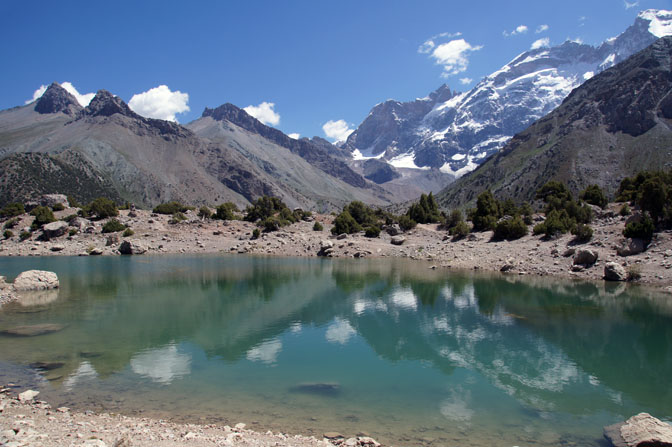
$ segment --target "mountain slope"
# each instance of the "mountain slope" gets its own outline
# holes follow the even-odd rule
[[[516,136],[499,152],[473,172],[465,176],[438,194],[437,199],[444,209],[458,207],[473,201],[478,194],[487,188],[500,198],[512,198],[518,201],[532,199],[535,191],[547,181],[553,179],[565,181],[575,194],[590,184],[598,184],[610,194],[614,193],[623,177],[632,175],[642,169],[663,169],[672,167],[672,36],[661,38],[649,47],[617,65],[595,76],[573,91],[558,108]]]
[[[458,178],[471,171],[493,154],[500,150],[511,137],[557,107],[572,90],[588,79],[653,43],[659,37],[672,34],[672,11],[647,10],[639,14],[634,24],[619,36],[606,41],[598,47],[569,42],[550,48],[538,48],[521,54],[499,70],[485,78],[468,92],[460,94],[441,94],[447,91],[445,86],[425,99],[407,103],[388,101],[373,108],[370,114],[347,140],[346,148],[353,152],[355,158],[378,157],[397,167],[429,167]]]

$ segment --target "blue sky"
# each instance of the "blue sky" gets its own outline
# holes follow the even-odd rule
[[[358,126],[375,104],[390,98],[405,100],[423,97],[445,82],[454,90],[464,91],[542,38],[555,45],[569,39],[581,39],[584,43],[597,44],[631,26],[638,12],[646,8],[672,9],[672,0],[643,0],[627,3],[622,0],[509,1],[367,1],[183,1],[67,1],[58,3],[25,0],[0,2],[0,50],[3,62],[0,72],[0,110],[26,103],[40,86],[53,82],[69,82],[82,94],[105,88],[128,102],[134,95],[133,108],[187,122],[197,119],[205,107],[214,107],[229,102],[248,109],[286,133],[325,137],[323,126],[329,121],[343,120],[350,128]],[[458,41],[443,53],[442,66],[432,54],[433,48],[451,41]],[[430,52],[422,52],[423,44],[433,38],[435,45]]]

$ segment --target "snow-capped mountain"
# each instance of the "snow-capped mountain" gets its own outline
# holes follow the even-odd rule
[[[372,158],[382,159],[397,168],[438,168],[441,172],[459,177],[474,169],[491,155],[501,149],[510,138],[559,106],[572,90],[601,71],[609,68],[648,46],[662,36],[672,35],[672,11],[647,10],[640,13],[632,26],[618,36],[607,40],[597,47],[569,41],[555,47],[534,49],[521,54],[497,71],[486,77],[468,92],[457,94],[444,85],[424,99],[403,103],[391,100],[377,105],[346,142],[345,147],[352,152],[355,159]]]

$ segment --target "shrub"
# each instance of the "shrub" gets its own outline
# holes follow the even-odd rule
[[[582,242],[587,242],[592,238],[593,234],[593,229],[588,225],[579,223],[570,232],[574,235],[576,240]]]
[[[375,238],[379,237],[381,230],[378,226],[370,226],[365,229],[365,237],[370,238]]]
[[[601,208],[605,208],[608,203],[608,200],[605,195],[601,188],[598,185],[594,184],[588,186],[580,195],[580,199],[581,199],[590,204],[597,206]]]
[[[574,227],[575,223],[569,216],[565,210],[557,211],[559,210],[552,210],[547,214],[545,222],[536,225],[533,229],[533,234],[545,234],[546,237],[551,237],[568,232]]]
[[[352,234],[362,230],[362,228],[348,211],[347,209],[339,214],[334,221],[334,225],[331,230],[332,234],[343,234],[341,233]]]
[[[266,196],[262,196],[246,208],[244,220],[252,222],[255,222],[259,220],[263,220],[274,215],[287,207],[279,198]]]
[[[369,207],[360,201],[353,201],[344,208],[355,221],[359,226],[364,226],[375,225],[378,219],[374,211]]]
[[[449,234],[452,235],[454,240],[458,240],[463,238],[467,236],[470,232],[469,225],[465,221],[461,221],[449,230]]]
[[[535,197],[542,200],[547,203],[548,203],[555,199],[555,200],[564,201],[573,200],[571,193],[567,187],[562,182],[556,181],[549,181],[538,190]]]
[[[5,239],[9,239],[13,237],[14,235],[14,233],[10,230],[8,229],[4,231],[3,235]]]
[[[9,219],[6,223],[5,221],[4,228],[7,229],[8,229],[16,227],[18,225],[19,219],[15,217],[16,218]]]
[[[66,208],[65,207],[62,203],[57,203],[53,205],[52,210],[56,212],[57,211],[62,211]]]
[[[90,217],[94,216],[99,219],[118,216],[118,210],[116,204],[112,200],[102,197],[101,197],[94,200],[86,206],[81,209],[81,214],[86,217]]]
[[[68,223],[77,217],[77,214],[72,214],[61,218],[60,220]]]
[[[518,216],[500,221],[495,227],[493,237],[497,240],[513,240],[518,239],[526,235],[528,231],[527,226],[523,221],[521,217],[517,215]]]
[[[183,213],[189,210],[190,208],[176,201],[171,201],[169,202],[162,203],[153,208],[153,212],[159,214],[169,215],[173,215],[177,213]]]
[[[515,216],[520,213],[518,208],[513,200],[509,198],[500,203],[500,211],[502,216]]]
[[[107,222],[103,225],[102,232],[103,233],[109,233],[122,231],[126,229],[127,227],[118,220],[116,218],[112,218]]]
[[[187,220],[187,217],[181,212],[174,212],[169,222],[169,224],[176,224],[181,222]]]
[[[78,230],[75,228],[71,228],[68,233],[70,235],[68,236],[73,236],[77,234],[79,230]]]
[[[14,217],[25,213],[25,209],[23,204],[18,202],[8,204],[0,210],[0,217],[4,218],[7,217]]]
[[[260,236],[260,230],[257,228],[255,228],[252,233],[252,239],[258,239]]]
[[[477,196],[477,205],[476,209],[472,211],[470,216],[473,224],[473,231],[485,231],[494,229],[498,219],[501,217],[501,210],[499,202],[494,197],[490,191],[486,190]]]
[[[657,222],[663,215],[667,203],[668,191],[668,186],[658,178],[652,178],[645,181],[640,188],[640,193],[638,199],[638,203],[642,211],[648,211],[655,222]]]
[[[641,269],[642,268],[638,265],[629,265],[626,271],[627,275],[626,281],[633,281],[640,280],[642,276]]]
[[[27,231],[22,231],[19,236],[21,242],[31,238],[32,237],[32,233]]]
[[[130,228],[126,228],[123,233],[122,236],[125,237],[129,237],[133,235],[134,235],[134,231]]]
[[[627,223],[623,232],[624,236],[628,238],[638,238],[642,239],[646,241],[651,241],[653,234],[655,230],[655,226],[653,220],[646,214],[643,214],[641,221]]]
[[[235,220],[236,218],[234,213],[239,211],[238,207],[232,202],[226,202],[217,206],[215,216],[216,219],[225,220]]]
[[[68,203],[70,207],[74,207],[78,208],[82,206],[81,205],[74,196],[72,196],[68,195],[67,197]]]
[[[313,231],[323,231],[323,225],[319,222],[316,221],[313,226]]]
[[[628,204],[626,203],[624,203],[621,207],[619,211],[620,216],[624,216],[623,217],[627,216],[631,214],[631,210]]]
[[[36,217],[35,218],[31,226],[32,229],[36,229],[41,227],[42,225],[50,223],[56,221],[56,220],[52,211],[49,207],[39,206],[31,210],[30,214]]]
[[[439,222],[441,218],[438,206],[431,191],[429,195],[422,194],[419,200],[419,202],[412,204],[406,214],[409,217],[417,223],[422,223],[422,224]]]
[[[399,217],[398,222],[399,225],[401,230],[405,232],[410,230],[414,228],[418,224],[412,219],[407,215],[403,215]]]
[[[261,226],[263,227],[265,232],[271,232],[279,230],[281,226],[281,220],[276,217],[272,216],[268,217],[261,222]]]
[[[459,224],[459,223],[464,221],[463,215],[461,211],[458,209],[454,209],[450,214],[446,220],[445,225],[445,226],[449,231],[452,227],[453,228]]]
[[[211,210],[208,206],[201,206],[199,209],[198,213],[198,217],[200,217],[204,219],[208,219],[212,217],[213,214]]]

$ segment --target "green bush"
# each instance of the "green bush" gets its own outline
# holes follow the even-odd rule
[[[94,200],[80,210],[82,215],[85,217],[96,217],[97,219],[101,219],[118,216],[118,211],[117,206],[112,200],[102,197],[101,197]]]
[[[517,215],[512,218],[503,220],[496,224],[493,236],[495,240],[513,240],[518,239],[526,235],[528,231],[527,226],[519,215]]]
[[[646,241],[651,241],[653,234],[655,230],[655,226],[653,220],[646,214],[644,214],[641,220],[637,222],[631,222],[626,224],[625,228],[623,232],[624,236],[628,238],[638,238],[642,239]]]
[[[32,229],[37,229],[46,224],[57,221],[56,220],[52,211],[50,208],[43,206],[39,206],[31,210],[30,214],[36,217],[35,218],[31,226]]]
[[[200,217],[204,219],[208,219],[212,217],[213,214],[211,210],[208,206],[201,206],[199,209],[198,213],[198,217]]]
[[[547,237],[552,237],[566,233],[572,229],[576,224],[569,216],[565,209],[561,210],[551,210],[547,215],[545,221],[537,225],[533,229],[533,234],[543,234]]]
[[[80,231],[75,228],[71,228],[68,233],[70,235],[68,236],[73,236],[77,234]]]
[[[419,202],[412,204],[406,214],[409,217],[417,223],[421,223],[423,224],[440,222],[441,216],[437,204],[431,191],[429,195],[422,194],[419,200]]]
[[[589,225],[578,223],[571,231],[572,235],[574,235],[576,240],[582,242],[588,242],[592,238],[593,234],[593,229]]]
[[[32,233],[27,231],[22,231],[19,236],[21,242],[31,238],[32,237]]]
[[[171,201],[169,202],[162,203],[154,207],[153,212],[157,214],[172,215],[179,213],[183,213],[189,210],[190,208],[176,201]]]
[[[271,232],[279,230],[281,226],[281,221],[278,217],[273,216],[269,217],[268,217],[261,222],[261,226],[263,227],[265,232]]]
[[[9,219],[9,220],[5,222],[4,227],[6,229],[14,228],[15,227],[18,225],[19,219],[15,217],[16,218]]]
[[[230,202],[226,202],[217,206],[215,216],[216,219],[228,221],[229,220],[235,220],[236,218],[234,212],[239,212],[238,207],[234,203]]]
[[[379,237],[381,230],[378,226],[370,226],[365,228],[365,237],[370,238],[375,238]]]
[[[452,227],[453,228],[459,224],[459,223],[464,221],[463,215],[461,211],[458,209],[454,209],[450,214],[446,220],[445,225],[445,226],[449,231]]]
[[[401,230],[405,232],[410,230],[416,227],[417,223],[407,215],[403,215],[399,217],[398,222],[399,225]]]
[[[169,224],[177,224],[183,221],[187,220],[187,218],[183,213],[178,211],[174,213],[169,221]]]
[[[77,216],[77,214],[72,214],[61,218],[60,220],[68,223],[75,219]]]
[[[80,204],[74,196],[72,196],[68,195],[67,198],[69,206],[72,207],[78,208],[82,206]]]
[[[122,236],[125,237],[129,237],[133,235],[134,235],[134,231],[130,228],[126,228],[123,233]]]
[[[266,196],[262,196],[246,208],[244,220],[251,222],[254,222],[268,218],[274,215],[287,207],[279,198]]]
[[[61,203],[57,203],[53,205],[52,209],[54,212],[59,211],[63,211],[65,208],[65,206]]]
[[[3,235],[5,239],[9,239],[13,237],[14,235],[14,233],[10,230],[8,229],[4,231]]]
[[[623,217],[627,216],[631,214],[631,210],[628,204],[626,203],[624,203],[621,207],[619,211],[620,216],[624,216]]]
[[[347,209],[339,214],[334,221],[334,225],[331,230],[331,234],[343,234],[341,233],[352,234],[358,232],[362,230],[362,228],[348,211]]]
[[[127,227],[118,220],[116,218],[112,218],[107,222],[103,225],[102,232],[103,233],[109,233],[122,231],[126,229]]]
[[[18,202],[8,204],[0,210],[0,218],[13,217],[20,215],[25,213],[25,209],[23,204]]]
[[[454,240],[458,240],[463,238],[467,236],[470,231],[469,225],[464,221],[460,221],[453,227],[449,229],[449,234],[452,235]]]
[[[319,222],[316,221],[313,226],[313,231],[323,231],[323,225]]]
[[[257,228],[255,228],[252,233],[252,239],[258,239],[260,236],[260,230]]]
[[[581,199],[590,204],[597,206],[601,208],[605,208],[608,203],[608,200],[605,195],[601,188],[598,185],[594,184],[588,186],[580,195],[580,199]]]
[[[477,196],[477,205],[475,210],[470,213],[470,217],[473,224],[473,231],[485,231],[492,230],[501,216],[501,208],[499,202],[494,197],[490,191],[486,190]]]
[[[547,203],[548,203],[554,200],[565,201],[569,201],[573,200],[572,195],[568,188],[562,182],[556,181],[549,181],[538,190],[535,197],[542,200]]]

